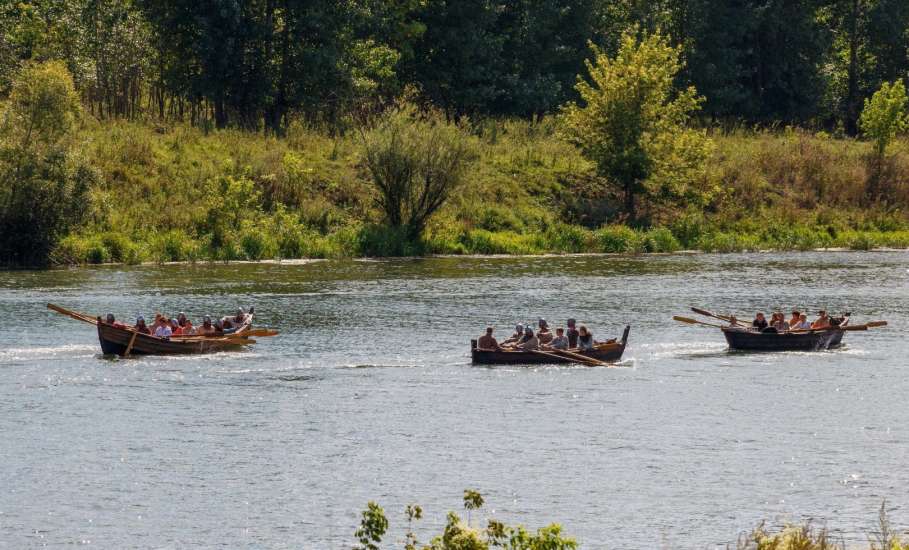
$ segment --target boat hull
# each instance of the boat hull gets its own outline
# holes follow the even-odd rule
[[[765,333],[733,328],[724,327],[722,330],[730,349],[737,350],[762,351],[818,351],[838,348],[842,342],[844,331],[835,329],[800,333]]]
[[[577,364],[583,362],[567,357],[545,356],[523,351],[493,351],[477,349],[476,340],[471,340],[471,353],[472,363],[476,365],[525,365],[548,364]],[[570,350],[574,353],[593,359],[606,362],[616,362],[621,359],[625,349],[630,328],[626,326],[621,340],[616,342],[599,346],[597,349],[588,351]]]
[[[102,353],[106,355],[115,355],[124,356],[134,335],[136,335],[130,350],[130,355],[167,355],[200,354],[242,348],[241,345],[210,339],[204,339],[180,341],[163,339],[149,335],[136,333],[130,330],[101,322],[97,326]]]

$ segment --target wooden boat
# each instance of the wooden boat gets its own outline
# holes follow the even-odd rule
[[[250,330],[250,324],[245,325],[242,329],[227,336],[217,337],[177,338],[166,339],[140,333],[128,328],[107,324],[99,317],[97,321],[98,334],[102,352],[106,355],[164,355],[209,353],[241,348],[256,341],[243,338],[243,332]]]
[[[486,365],[512,365],[519,364],[523,365],[538,364],[565,364],[605,362],[615,362],[620,360],[624,352],[631,326],[626,326],[620,341],[613,340],[608,342],[599,344],[596,349],[588,351],[571,350],[571,354],[587,357],[590,361],[584,361],[580,358],[566,355],[548,354],[520,351],[508,351],[504,350],[494,351],[477,349],[477,340],[471,340],[471,355],[473,364]]]
[[[47,308],[77,320],[96,325],[102,352],[106,355],[128,356],[133,355],[163,355],[208,353],[241,348],[257,342],[250,336],[277,336],[277,331],[252,328],[253,315],[252,310],[247,314],[243,324],[235,331],[227,334],[215,336],[176,336],[169,338],[162,338],[137,332],[131,327],[116,323],[111,325],[100,318],[72,311],[53,304],[47,304]]]
[[[816,351],[834,349],[841,345],[845,331],[838,328],[800,332],[787,332],[783,333],[769,332],[762,332],[736,327],[721,327],[730,349],[735,350],[764,351]]]

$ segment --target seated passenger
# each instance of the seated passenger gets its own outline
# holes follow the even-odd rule
[[[138,316],[135,327],[136,332],[144,334],[151,334],[151,330],[146,324],[143,316]]]
[[[196,333],[195,328],[191,322],[185,315],[181,313],[182,319],[181,321],[178,316],[178,321],[181,327],[183,335],[195,335]]]
[[[562,350],[567,350],[569,346],[569,342],[567,338],[564,333],[564,329],[560,327],[556,329],[556,335],[549,343],[546,347],[547,349]]]
[[[196,333],[200,335],[206,336],[210,336],[215,334],[216,330],[212,323],[210,316],[206,315],[203,319],[203,324],[196,329]]]
[[[789,321],[789,323],[790,327],[794,327],[795,325],[799,323],[800,317],[800,312],[794,309],[791,313],[791,317]]]
[[[524,324],[518,323],[515,327],[515,331],[512,336],[505,340],[502,344],[515,344],[519,342],[523,338],[524,334]]]
[[[477,340],[477,349],[491,351],[497,351],[501,349],[497,341],[493,336],[494,327],[487,327],[484,335]]]
[[[786,321],[782,312],[773,314],[773,321],[771,325],[777,332],[781,333],[789,331],[791,325]]]
[[[808,330],[811,328],[811,324],[809,323],[805,314],[800,314],[798,322],[794,326],[790,326],[790,330]]]
[[[578,347],[581,351],[594,350],[594,341],[592,333],[590,333],[586,327],[586,326],[579,326]]]
[[[157,325],[155,329],[154,336],[161,338],[169,338],[172,334],[172,330],[167,320],[163,316],[159,317]]]
[[[539,329],[537,332],[537,337],[541,345],[545,345],[551,342],[553,338],[553,335],[549,328],[546,320],[541,318],[538,322]]]
[[[761,331],[768,327],[768,323],[763,313],[758,311],[755,318],[752,322],[752,327],[759,331]]]
[[[239,306],[234,317],[232,320],[234,325],[238,328],[246,323],[246,315],[244,309]]]
[[[535,350],[539,349],[539,339],[535,336],[531,326],[527,326],[525,329],[524,337],[522,341],[517,344],[518,348],[526,351],[531,350]]]
[[[116,321],[114,315],[110,313],[106,314],[105,322],[108,324],[113,326],[117,328],[125,328],[127,327],[123,324]]]
[[[811,325],[811,329],[820,329],[829,328],[831,325],[830,320],[825,310],[820,310],[818,319],[814,321]]]
[[[172,335],[176,336],[183,335],[183,331],[178,322],[176,318],[172,318],[170,322],[170,326],[172,331]]]
[[[575,319],[568,319],[566,324],[568,328],[567,332],[567,336],[569,343],[569,348],[576,348],[578,344],[578,340],[579,332],[575,327],[576,323]]]

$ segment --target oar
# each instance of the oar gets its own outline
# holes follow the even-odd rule
[[[558,359],[571,359],[576,362],[579,362],[594,366],[600,366],[608,364],[583,356],[574,356],[577,354],[572,354],[569,352],[565,352],[562,350],[552,352],[548,352],[539,350],[526,350],[535,354]],[[566,355],[562,355],[563,352]]]
[[[565,350],[554,350],[554,354],[555,353],[562,355],[593,366],[611,366],[607,363],[597,359],[580,354],[572,352]]]
[[[731,317],[715,314],[709,311],[698,308],[692,307],[691,310],[696,313],[728,322],[731,322]],[[748,325],[736,320],[736,324],[747,327]]]
[[[83,314],[65,309],[65,308],[58,306],[54,304],[48,303],[47,308],[51,310],[70,317],[77,320],[97,325],[97,321],[96,318]]]
[[[677,316],[673,316],[673,320],[684,323],[689,324],[697,324],[717,328],[727,328],[723,326],[711,323],[708,323],[693,319],[685,317]]]

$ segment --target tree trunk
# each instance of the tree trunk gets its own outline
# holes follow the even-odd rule
[[[636,206],[635,201],[634,182],[627,182],[624,187],[624,209],[630,224],[634,224],[637,219]]]
[[[849,36],[849,54],[848,77],[846,104],[846,118],[844,122],[846,132],[850,135],[854,136],[858,133],[857,122],[859,116],[858,77],[858,66],[857,51],[859,46],[858,29],[858,22],[860,15],[860,4],[861,0],[852,0],[850,13]]]

